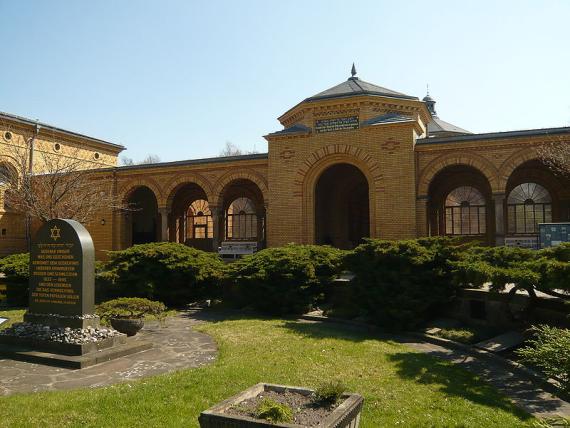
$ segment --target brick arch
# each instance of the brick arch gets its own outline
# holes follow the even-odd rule
[[[16,159],[10,156],[3,156],[1,157],[0,158],[0,166],[3,166],[7,168],[10,174],[14,174],[15,177],[18,177],[18,170],[16,166],[17,165],[16,160]]]
[[[184,184],[196,184],[205,192],[208,201],[213,201],[214,196],[210,182],[204,177],[197,173],[187,173],[175,177],[168,182],[164,187],[165,203],[166,207],[171,205],[177,190]]]
[[[349,163],[359,168],[365,175],[369,181],[369,185],[376,184],[382,177],[379,166],[370,155],[360,148],[348,145],[337,144],[323,147],[312,153],[305,161],[302,167],[297,171],[294,183],[298,191],[303,191],[307,181],[315,180],[315,174],[318,176],[327,168],[337,163]]]
[[[265,177],[255,171],[248,169],[237,171],[230,171],[219,178],[213,187],[212,200],[212,205],[221,206],[224,191],[227,185],[236,180],[243,179],[253,182],[259,189],[263,197],[264,202],[267,206],[269,200],[268,187]]]
[[[529,161],[534,160],[539,160],[539,155],[535,148],[525,148],[514,153],[508,158],[503,162],[499,170],[500,172],[500,185],[501,189],[506,190],[507,183],[512,174],[516,168]]]
[[[315,189],[319,178],[325,170],[332,166],[343,163],[352,165],[360,170],[368,180],[369,200],[369,207],[370,237],[375,237],[376,211],[376,195],[382,179],[382,175],[378,165],[371,156],[361,149],[351,146],[338,144],[324,147],[312,153],[297,172],[294,183],[296,194],[302,195],[302,218],[307,220],[302,223],[303,235],[309,244],[315,242],[315,226],[314,222],[315,214]]]
[[[120,189],[117,193],[120,201],[125,203],[126,201],[133,191],[140,187],[146,187],[150,189],[153,193],[157,201],[158,207],[163,206],[163,195],[162,190],[158,183],[154,179],[150,178],[144,178],[146,179],[134,180],[130,180],[125,183]]]
[[[464,165],[472,167],[481,172],[487,179],[491,187],[492,192],[496,192],[500,190],[500,182],[497,168],[487,159],[479,155],[472,153],[459,153],[455,152],[449,154],[443,155],[431,161],[423,170],[420,174],[418,180],[418,196],[427,196],[429,191],[429,187],[436,175],[446,167],[458,165]]]

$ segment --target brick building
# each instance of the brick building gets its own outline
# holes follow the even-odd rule
[[[138,208],[127,212],[101,212],[100,220],[87,226],[94,238],[98,257],[104,259],[106,250],[121,249],[137,243],[165,240],[180,242],[207,250],[217,249],[222,241],[235,240],[258,241],[261,246],[279,246],[290,242],[331,244],[343,248],[355,247],[364,237],[396,239],[433,235],[466,235],[494,244],[536,238],[537,223],[570,220],[570,181],[555,175],[538,160],[537,147],[548,142],[570,143],[570,127],[474,134],[444,121],[437,116],[434,101],[429,95],[421,99],[365,82],[353,74],[347,81],[303,100],[278,118],[284,129],[267,134],[268,153],[231,157],[203,159],[119,167],[113,166],[122,147],[62,131],[56,137],[85,148],[87,156],[104,155],[93,164],[113,182],[113,191],[125,202]],[[12,238],[0,237],[3,252],[16,251],[21,230],[16,227]],[[0,222],[14,223],[15,213],[0,212]],[[9,160],[3,163],[5,171],[9,169]]]

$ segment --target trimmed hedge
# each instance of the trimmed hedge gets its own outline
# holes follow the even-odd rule
[[[458,288],[452,280],[452,263],[458,260],[462,249],[455,241],[445,238],[432,238],[404,241],[368,240],[347,255],[345,263],[347,268],[351,270],[356,276],[352,283],[352,298],[345,298],[343,302],[336,302],[337,306],[332,308],[332,312],[343,312],[344,306],[360,308],[360,314],[369,321],[390,329],[405,329],[414,327],[436,314],[455,297]]]
[[[225,291],[226,301],[239,307],[250,306],[261,312],[275,315],[300,314],[308,310],[321,300],[326,289],[330,284],[332,280],[341,270],[343,251],[328,246],[306,245],[295,245],[291,244],[284,247],[266,249],[241,259],[229,265],[226,272],[225,285]]]
[[[113,296],[143,297],[149,299],[162,301],[169,305],[179,305],[197,299],[216,296],[219,292],[219,282],[225,269],[225,265],[218,255],[195,249],[182,244],[165,242],[136,245],[122,251],[110,252],[110,260],[102,265],[97,277],[102,284],[102,288],[108,297]]]

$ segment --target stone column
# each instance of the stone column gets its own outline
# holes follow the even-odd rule
[[[161,218],[161,229],[160,240],[163,241],[169,241],[168,228],[168,222],[169,212],[167,207],[160,207],[158,211],[159,211]]]
[[[220,211],[219,207],[210,205],[210,209],[212,217],[213,237],[212,246],[214,252],[217,252],[221,242],[220,235]]]
[[[505,215],[504,217],[505,209],[505,193],[494,193],[493,196],[495,216],[495,243],[497,246],[501,246],[505,244]]]

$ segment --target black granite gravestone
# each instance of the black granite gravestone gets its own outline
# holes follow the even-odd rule
[[[90,235],[84,226],[73,220],[55,219],[45,223],[38,231],[32,244],[30,256],[30,287],[29,310],[25,317],[25,321],[46,325],[79,328],[99,325],[99,319],[94,314],[94,274],[95,254],[93,242]]]
[[[0,356],[31,362],[79,369],[145,350],[150,349],[153,344],[138,340],[129,342],[125,335],[108,328],[99,328],[99,317],[95,315],[94,298],[94,246],[90,235],[83,225],[73,220],[56,219],[47,222],[40,228],[33,241],[30,256],[30,286],[29,309],[24,316],[24,323],[18,323],[0,332]]]

